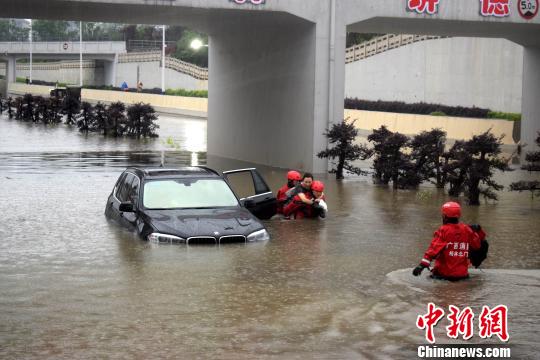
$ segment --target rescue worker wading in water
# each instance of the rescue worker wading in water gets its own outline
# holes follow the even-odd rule
[[[327,207],[324,194],[324,184],[319,181],[313,181],[310,186],[310,191],[306,191],[296,194],[288,204],[284,207],[283,212],[285,216],[296,219],[321,217],[322,218],[326,217]]]
[[[299,182],[302,178],[301,174],[297,171],[292,170],[287,173],[287,183],[279,189],[276,196],[277,200],[277,214],[283,214],[283,209],[285,204],[287,200],[287,194],[286,194],[288,190],[297,186]]]
[[[419,276],[424,269],[429,267],[432,260],[436,261],[431,275],[433,278],[454,281],[468,278],[469,252],[480,249],[482,241],[486,235],[479,225],[469,225],[458,222],[461,215],[461,208],[459,204],[455,202],[447,202],[441,208],[442,213],[443,225],[436,231],[429,247],[420,263],[413,271],[413,276]]]

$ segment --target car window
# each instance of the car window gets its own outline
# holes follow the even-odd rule
[[[238,197],[242,199],[248,197],[252,196],[256,194],[254,186],[254,182],[250,171],[244,171],[240,172],[227,174],[227,179],[231,187]]]
[[[124,184],[124,181],[126,177],[127,173],[123,173],[119,178],[115,186],[114,195],[118,200],[119,198],[119,194],[121,189]]]
[[[129,198],[132,186],[131,184],[135,177],[135,176],[129,173],[127,173],[127,174],[122,185],[119,189],[117,195],[118,200],[121,202],[126,202],[130,201]]]
[[[238,201],[227,184],[221,179],[165,179],[163,180],[152,180],[144,184],[143,203],[145,208],[152,209],[191,208],[202,208],[221,207],[238,206]]]
[[[134,176],[132,182],[131,181],[130,191],[128,197],[128,201],[136,205],[138,203],[138,199],[140,183],[138,177]]]

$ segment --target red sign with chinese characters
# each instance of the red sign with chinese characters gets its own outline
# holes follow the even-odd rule
[[[486,17],[490,16],[499,17],[506,17],[510,15],[510,11],[509,0],[480,0],[480,12],[482,16]]]
[[[438,7],[440,0],[407,0],[407,10],[416,12],[420,14],[426,14],[433,15],[438,13]]]
[[[235,2],[234,3],[242,5],[243,4],[249,4],[258,5],[263,4],[267,1],[265,0],[229,0],[231,1]]]

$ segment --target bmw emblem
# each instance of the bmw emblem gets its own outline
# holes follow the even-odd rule
[[[219,235],[219,232],[215,231],[214,234],[214,235],[218,236],[216,235]]]

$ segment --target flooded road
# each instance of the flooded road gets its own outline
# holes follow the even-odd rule
[[[265,221],[272,239],[265,243],[211,247],[149,244],[104,218],[104,204],[119,174],[128,165],[157,165],[164,159],[169,166],[205,164],[220,170],[247,165],[206,155],[206,121],[197,120],[160,117],[160,138],[146,141],[105,139],[97,134],[83,135],[64,126],[43,130],[41,126],[0,118],[0,239],[0,359],[145,359],[149,358],[292,359],[415,359],[418,345],[425,343],[424,334],[415,327],[416,316],[426,313],[426,304],[471,306],[478,316],[482,306],[508,305],[510,342],[515,359],[538,359],[537,333],[540,329],[540,199],[531,200],[528,193],[499,192],[500,202],[464,208],[463,221],[484,225],[492,247],[482,271],[475,271],[471,280],[458,283],[439,282],[410,275],[410,269],[417,265],[440,221],[439,208],[446,195],[427,185],[418,191],[397,191],[375,186],[368,177],[348,178],[340,184],[323,174],[330,213],[326,221]],[[260,168],[274,191],[282,184],[285,170]],[[518,170],[499,176],[502,184],[538,176]],[[446,337],[443,320],[436,329],[437,343],[456,343]],[[170,136],[180,145],[178,151],[163,143]],[[469,343],[486,343],[476,333]],[[486,341],[499,344],[498,339]]]

